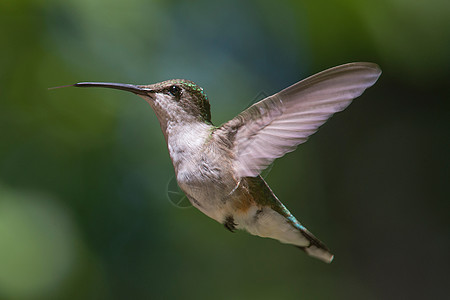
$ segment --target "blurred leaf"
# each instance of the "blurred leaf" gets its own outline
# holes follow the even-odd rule
[[[72,269],[76,258],[76,236],[71,220],[65,211],[54,201],[39,195],[13,192],[0,187],[0,295],[10,298],[28,298],[46,294],[57,289],[60,284],[65,280]]]

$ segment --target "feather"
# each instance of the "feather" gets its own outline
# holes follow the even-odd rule
[[[253,105],[228,122],[222,125],[215,133],[233,138],[232,146],[235,154],[234,163],[234,169],[239,177],[255,177],[277,158],[296,149],[298,145],[305,142],[323,124],[335,113],[343,110],[351,103],[353,99],[361,95],[366,89],[374,84],[381,74],[380,68],[374,63],[351,63],[331,68],[303,80],[275,94],[264,99]]]

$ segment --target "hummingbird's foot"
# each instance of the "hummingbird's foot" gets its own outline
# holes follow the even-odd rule
[[[224,224],[225,228],[232,232],[234,232],[236,228],[237,224],[234,221],[234,220],[233,216],[230,215],[226,217]]]

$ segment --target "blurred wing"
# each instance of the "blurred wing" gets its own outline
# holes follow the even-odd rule
[[[253,105],[228,122],[222,125],[217,132],[231,141],[235,153],[234,168],[239,177],[252,177],[256,176],[276,159],[291,151],[295,150],[296,146],[302,143],[335,113],[344,110],[351,102],[355,98],[361,95],[365,89],[373,85],[381,74],[381,69],[374,63],[350,63],[326,70],[301,81]]]

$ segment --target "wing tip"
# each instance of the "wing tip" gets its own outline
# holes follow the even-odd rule
[[[374,72],[377,76],[378,77],[381,75],[382,71],[379,65],[375,63],[369,62],[354,62],[352,63],[351,63],[343,65],[344,66],[346,65],[351,66],[351,65],[364,68],[373,70]]]

